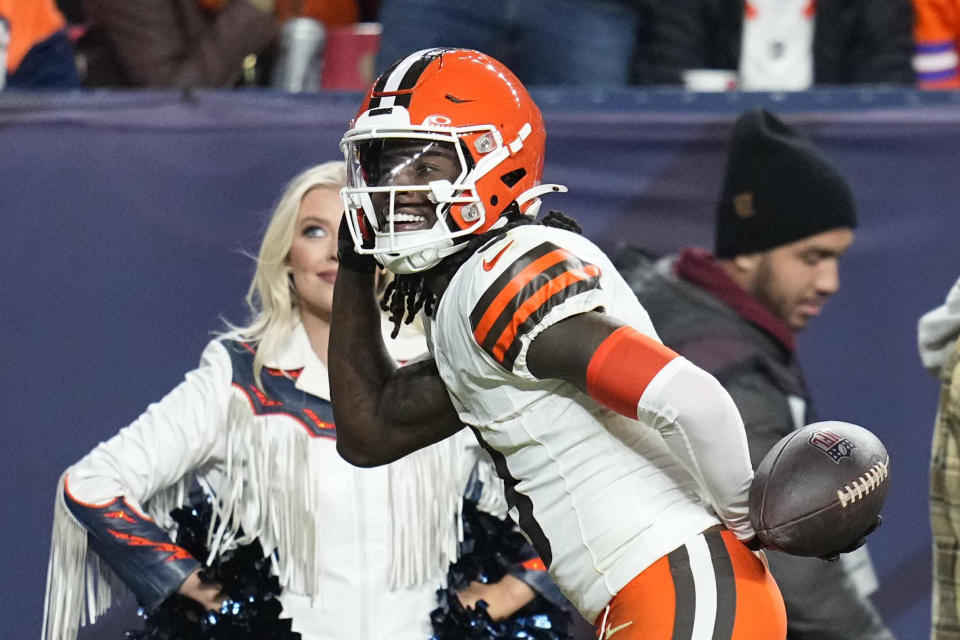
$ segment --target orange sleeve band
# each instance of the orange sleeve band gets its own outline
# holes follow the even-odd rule
[[[546,565],[539,557],[535,557],[523,562],[522,564],[522,568],[528,571],[546,571],[547,569]]]
[[[630,327],[625,326],[617,329],[600,344],[589,362],[586,375],[587,393],[595,400],[616,412],[631,418],[637,418],[637,404],[650,382],[664,366],[679,355],[654,339]]]

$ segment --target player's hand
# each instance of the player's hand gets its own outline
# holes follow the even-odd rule
[[[206,583],[201,580],[199,576],[201,568],[197,568],[184,580],[177,592],[194,600],[200,604],[206,609],[216,611],[220,610],[227,596],[222,590],[222,586],[216,583]]]
[[[832,554],[820,557],[820,559],[829,562],[836,561],[841,553],[849,553],[859,548],[865,544],[867,537],[877,529],[882,523],[882,517],[878,514],[871,525],[851,544],[844,548]]]
[[[536,595],[533,589],[521,580],[511,575],[507,575],[498,582],[488,584],[473,582],[466,588],[458,593],[459,600],[466,608],[475,608],[478,601],[483,600],[488,604],[487,612],[492,620],[497,621],[507,618],[531,601]]]
[[[346,219],[346,214],[341,219],[341,221],[338,232],[338,260],[340,266],[359,273],[373,273],[377,267],[377,263],[375,259],[368,255],[361,255],[356,253],[353,239],[348,227]]]

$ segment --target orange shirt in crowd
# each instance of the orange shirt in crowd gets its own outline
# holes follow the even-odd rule
[[[923,88],[960,88],[960,70],[958,52],[960,45],[960,0],[914,0],[915,10],[915,21],[914,30],[916,49],[913,62],[919,85]]]
[[[65,20],[53,0],[0,0],[0,19],[7,21],[10,37],[7,50],[6,71],[11,74],[18,68],[22,60],[35,45],[48,39],[65,26]]]

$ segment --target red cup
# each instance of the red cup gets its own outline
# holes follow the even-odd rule
[[[380,23],[357,23],[349,25],[328,28],[321,82],[321,88],[328,90],[367,90],[375,78],[375,60],[380,41],[381,27]]]

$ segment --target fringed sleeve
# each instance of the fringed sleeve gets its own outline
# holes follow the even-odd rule
[[[212,342],[205,351],[199,368],[187,374],[186,379],[158,403],[153,404],[135,422],[92,451],[63,475],[57,490],[44,611],[43,640],[74,640],[80,625],[94,622],[128,587],[145,606],[152,606],[175,589],[197,564],[186,552],[170,543],[170,510],[184,502],[193,470],[223,456],[226,413],[230,389],[231,369],[229,359],[221,345]]]
[[[53,529],[48,567],[42,634],[42,640],[74,640],[81,624],[92,623],[110,607],[113,601],[121,597],[127,590],[117,577],[88,546],[87,530],[75,519],[66,506],[64,492],[65,473],[60,479],[55,500]]]

